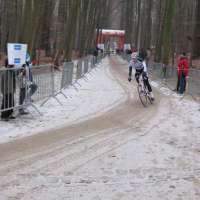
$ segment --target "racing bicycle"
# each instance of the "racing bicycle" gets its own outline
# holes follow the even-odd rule
[[[151,97],[147,87],[144,82],[143,77],[141,74],[139,77],[139,82],[137,86],[137,90],[138,92],[139,98],[141,102],[144,107],[147,107],[148,103],[149,100],[150,104],[153,104],[153,99]]]

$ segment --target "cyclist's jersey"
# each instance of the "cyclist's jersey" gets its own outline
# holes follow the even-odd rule
[[[145,61],[141,62],[136,60],[137,59],[131,59],[130,64],[130,66],[136,68],[134,69],[139,70],[143,69],[143,71],[147,73],[147,66]]]

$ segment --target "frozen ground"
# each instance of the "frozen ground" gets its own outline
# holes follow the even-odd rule
[[[20,148],[24,143],[19,140],[10,144],[0,144],[0,200],[12,200],[16,199],[29,200],[80,200],[182,200],[200,200],[200,118],[199,103],[193,101],[188,95],[183,98],[169,90],[158,82],[151,82],[156,90],[156,102],[144,109],[137,96],[135,85],[127,83],[127,69],[125,63],[120,59],[115,57],[103,62],[99,69],[88,76],[89,82],[82,81],[82,86],[78,93],[72,89],[66,91],[72,98],[67,100],[61,99],[64,105],[62,109],[53,99],[41,110],[45,116],[41,117],[17,120],[11,124],[1,124],[1,130],[3,126],[7,132],[3,132],[1,142],[47,130],[55,126],[60,127],[62,131],[55,130],[56,134],[66,133],[61,140],[42,147],[39,139],[34,151],[25,146]],[[66,137],[72,129],[73,139]],[[37,143],[35,138],[26,141]],[[11,151],[11,147],[16,149],[16,153]],[[52,137],[52,130],[47,140]],[[71,128],[66,127],[73,123]]]

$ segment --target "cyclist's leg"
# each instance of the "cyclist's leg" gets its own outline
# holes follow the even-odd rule
[[[151,103],[154,99],[154,95],[153,94],[151,85],[150,85],[148,77],[146,73],[145,72],[142,74],[143,76],[144,83],[148,90],[150,98],[151,98]]]
[[[130,64],[129,69],[128,81],[130,82],[131,81],[132,73],[132,66]]]
[[[130,64],[129,69],[129,77],[131,77],[132,73],[132,66]]]
[[[142,75],[143,75],[143,78],[145,86],[147,86],[148,91],[151,93],[152,92],[152,88],[149,82],[148,76],[147,75],[144,71]]]
[[[143,71],[144,70],[136,70],[135,74],[135,78],[137,82],[138,84],[139,82],[139,78]]]

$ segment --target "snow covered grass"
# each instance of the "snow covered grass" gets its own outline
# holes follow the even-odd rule
[[[110,79],[111,75],[108,68],[108,60],[104,59],[100,65],[96,68],[92,70],[90,74],[87,74],[86,78],[79,80],[79,84],[76,84],[77,91],[72,87],[69,88],[62,92],[67,96],[68,96],[68,100],[61,94],[57,96],[57,97],[62,104],[62,107],[55,99],[51,99],[42,107],[38,106],[41,104],[36,105],[42,114],[42,117],[30,107],[29,110],[31,114],[30,115],[18,116],[15,120],[7,122],[0,121],[0,143],[9,141],[18,138],[38,133],[43,131],[47,131],[51,129],[56,129],[60,127],[75,123],[91,118],[95,116],[100,115],[118,104],[125,100],[124,97],[122,88],[114,81]]]

